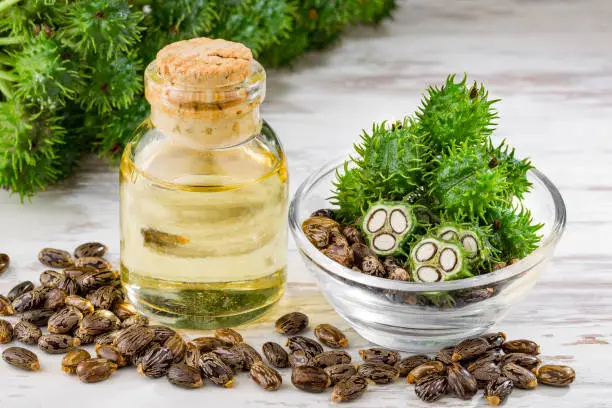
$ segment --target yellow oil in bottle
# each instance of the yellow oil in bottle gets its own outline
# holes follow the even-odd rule
[[[274,305],[282,297],[286,276],[287,231],[286,226],[287,198],[287,170],[284,155],[273,149],[263,135],[254,137],[235,147],[200,151],[192,149],[155,135],[150,129],[146,139],[127,146],[121,164],[121,276],[131,301],[143,312],[153,316],[157,321],[174,326],[204,329],[239,325],[257,317]]]

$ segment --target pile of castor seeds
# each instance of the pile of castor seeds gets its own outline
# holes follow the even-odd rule
[[[351,401],[363,396],[369,384],[389,384],[404,376],[408,383],[415,384],[415,394],[424,401],[432,402],[450,394],[469,401],[480,389],[484,389],[484,397],[492,405],[498,405],[507,398],[514,388],[533,389],[538,385],[567,386],[575,379],[574,370],[567,366],[541,365],[539,345],[529,340],[506,341],[504,333],[492,333],[466,340],[456,346],[443,349],[433,358],[425,355],[415,355],[403,358],[397,351],[375,348],[360,350],[361,364],[353,364],[351,356],[339,348],[348,347],[348,338],[337,328],[328,324],[320,324],[314,328],[315,339],[300,335],[309,325],[309,318],[301,312],[288,313],[276,321],[275,328],[277,332],[288,336],[285,347],[272,341],[262,345],[262,354],[245,342],[240,334],[232,329],[217,329],[214,336],[197,338],[187,341],[172,328],[151,324],[126,301],[117,273],[103,257],[107,250],[105,245],[93,242],[80,245],[74,252],[74,257],[66,251],[47,248],[40,251],[39,261],[52,269],[41,272],[39,286],[28,281],[18,284],[5,296],[0,295],[0,316],[16,315],[21,318],[14,326],[0,318],[0,345],[16,340],[27,345],[37,345],[42,351],[52,354],[65,354],[60,365],[63,372],[75,375],[83,382],[92,383],[106,380],[120,367],[134,366],[140,375],[151,378],[166,377],[169,382],[182,388],[201,388],[205,380],[218,386],[231,387],[237,374],[242,371],[248,372],[252,380],[266,391],[278,390],[282,384],[282,378],[278,370],[291,368],[291,382],[299,390],[320,394],[332,387],[331,400],[337,402]],[[36,354],[22,347],[10,347],[3,350],[2,357],[8,364],[26,370],[36,371],[41,368]],[[95,356],[78,346],[95,344]],[[9,256],[2,256],[3,266],[0,272],[8,268]],[[325,351],[322,344],[334,350]],[[40,327],[46,327],[46,335]]]

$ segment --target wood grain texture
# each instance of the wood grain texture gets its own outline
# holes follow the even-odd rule
[[[610,136],[612,119],[612,3],[607,0],[555,1],[520,0],[490,1],[484,0],[404,1],[394,20],[378,28],[356,28],[340,46],[331,52],[310,55],[291,72],[270,72],[265,116],[281,137],[288,153],[292,192],[309,173],[350,146],[363,128],[370,128],[372,120],[397,119],[414,109],[426,84],[440,81],[450,72],[468,72],[471,78],[486,83],[493,97],[501,97],[499,138],[507,138],[559,186],[568,207],[568,229],[547,272],[528,297],[497,326],[512,338],[535,338],[541,343],[545,362],[573,365],[577,372],[576,383],[568,389],[541,388],[512,394],[507,407],[612,407],[612,295],[612,256],[609,237],[612,230],[612,142]],[[24,206],[4,192],[0,193],[0,252],[9,252],[13,264],[0,279],[0,294],[23,279],[36,279],[43,268],[35,258],[39,249],[48,245],[69,249],[84,241],[98,240],[109,244],[111,261],[118,262],[118,170],[94,159],[87,162],[77,177],[38,196]],[[0,362],[0,407],[142,407],[195,406],[304,407],[329,405],[329,394],[304,394],[291,387],[288,370],[282,373],[285,383],[279,392],[268,393],[258,388],[244,375],[233,390],[219,389],[209,384],[201,390],[185,391],[171,386],[163,379],[157,381],[140,378],[134,370],[122,369],[106,383],[87,386],[60,372],[60,358],[40,354],[42,371],[35,373],[20,372]],[[273,330],[273,320],[286,310],[300,310],[310,314],[313,326],[326,321],[348,331],[352,355],[357,358],[357,350],[368,345],[327,305],[290,242],[288,293],[279,306],[259,322],[241,330],[247,341],[258,347],[266,340],[283,341]],[[429,406],[418,401],[412,388],[401,382],[388,386],[373,386],[353,407]],[[446,397],[435,406],[450,407],[485,406],[481,399],[468,403]]]

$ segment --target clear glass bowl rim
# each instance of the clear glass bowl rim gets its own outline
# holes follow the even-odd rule
[[[311,243],[302,230],[298,214],[298,209],[301,205],[303,197],[323,178],[333,171],[343,166],[348,156],[344,154],[328,162],[312,174],[300,185],[291,201],[289,212],[289,226],[298,248],[306,257],[330,274],[335,275],[344,280],[378,289],[414,292],[434,292],[467,289],[496,283],[513,278],[546,259],[547,252],[554,248],[564,232],[566,224],[566,209],[564,201],[557,187],[542,173],[536,169],[532,169],[528,172],[543,185],[552,199],[554,206],[554,221],[549,233],[544,236],[539,247],[526,257],[513,264],[490,273],[460,280],[431,283],[422,283],[398,281],[366,275],[339,264],[327,257]]]

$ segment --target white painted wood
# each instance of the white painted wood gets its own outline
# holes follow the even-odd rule
[[[612,224],[612,137],[612,3],[607,0],[555,1],[516,0],[404,1],[394,19],[377,28],[356,28],[340,46],[329,52],[308,56],[292,71],[270,72],[265,116],[281,136],[289,157],[292,192],[307,175],[327,160],[348,149],[363,128],[369,128],[373,120],[395,119],[414,109],[426,84],[441,81],[448,72],[470,72],[470,77],[486,84],[494,97],[502,97],[499,136],[508,138],[561,188],[568,208],[568,229],[547,272],[530,295],[497,326],[514,338],[535,338],[542,344],[544,361],[571,364],[578,372],[576,383],[569,389],[540,388],[529,392],[515,392],[507,407],[612,407],[612,346],[612,255],[610,251]],[[48,244],[68,249],[80,242],[96,239],[110,244],[112,261],[118,262],[118,212],[117,169],[92,158],[76,178],[33,199],[32,204],[20,205],[17,198],[0,192],[0,249],[12,256],[12,266],[0,279],[0,294],[22,279],[36,279],[43,268],[36,260],[37,251]],[[294,390],[285,371],[285,384],[280,392],[270,393],[257,389],[247,376],[240,376],[236,388],[227,390],[208,385],[202,390],[186,391],[172,387],[163,379],[155,381],[140,378],[133,369],[120,370],[109,382],[86,386],[59,371],[60,357],[41,355],[42,372],[24,373],[0,363],[0,408],[76,407],[240,407],[308,407],[328,404],[329,394],[307,394]],[[283,340],[272,331],[273,319],[286,310],[306,310],[314,324],[329,322],[347,330],[353,353],[367,344],[336,315],[320,294],[290,243],[289,290],[279,307],[259,322],[241,330],[248,341],[259,347],[267,339]],[[400,382],[390,386],[374,386],[354,407],[428,406],[417,401],[412,388]],[[485,405],[482,401],[464,402],[447,397],[434,406],[461,407]]]

